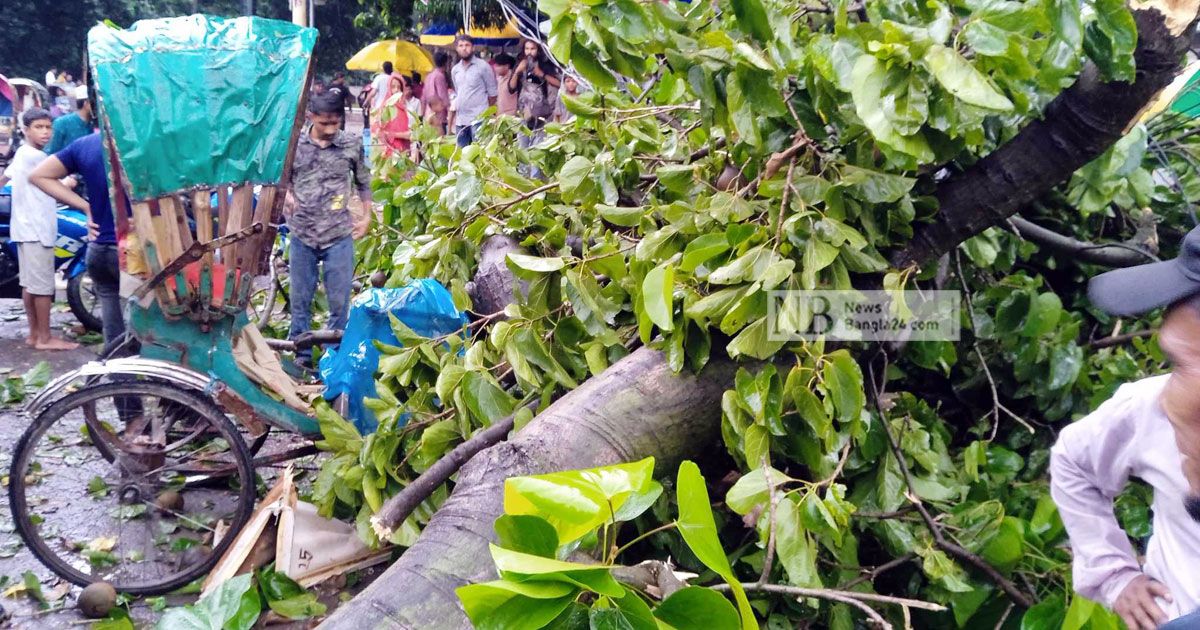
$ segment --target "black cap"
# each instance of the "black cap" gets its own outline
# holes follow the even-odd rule
[[[1113,315],[1124,316],[1139,315],[1148,311],[1171,304],[1200,293],[1200,226],[1196,226],[1184,237],[1178,256],[1170,260],[1110,271],[1095,277],[1089,283],[1088,292],[1089,298],[1098,308]]]

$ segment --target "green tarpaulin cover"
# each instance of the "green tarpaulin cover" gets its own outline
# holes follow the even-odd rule
[[[142,200],[196,187],[246,183],[277,183],[280,179],[317,31],[276,20],[246,17],[231,19],[195,15],[186,17],[138,21],[125,31],[102,24],[89,30],[88,51],[101,114],[114,141],[127,181],[131,199]]]

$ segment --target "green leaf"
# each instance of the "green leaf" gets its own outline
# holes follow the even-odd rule
[[[1095,0],[1092,4],[1096,18],[1085,27],[1083,46],[1089,58],[1093,60],[1109,80],[1129,81],[1134,79],[1135,64],[1133,56],[1138,37],[1135,20],[1122,0]]]
[[[1083,365],[1084,357],[1082,349],[1076,343],[1071,342],[1065,345],[1055,347],[1050,353],[1050,379],[1047,387],[1053,391],[1074,384],[1080,373]]]
[[[95,499],[99,499],[108,495],[109,491],[109,487],[103,478],[97,475],[92,477],[87,486],[87,491],[90,496]]]
[[[817,567],[817,550],[815,544],[803,526],[802,515],[794,496],[789,495],[777,503],[775,524],[776,540],[776,550],[787,574],[789,583],[796,586],[809,587],[818,587],[822,586]]]
[[[258,576],[258,584],[271,610],[286,618],[296,620],[309,618],[324,615],[326,611],[326,606],[318,601],[316,595],[309,592],[285,574],[274,571],[259,571]]]
[[[502,388],[498,384],[490,374],[483,371],[469,371],[463,377],[460,391],[470,412],[486,426],[513,413],[517,403],[516,399]]]
[[[731,73],[726,82],[727,106],[734,129],[743,141],[753,146],[758,146],[763,142],[760,133],[760,120],[751,101],[745,93],[737,73]]]
[[[722,233],[710,233],[698,237],[690,241],[684,250],[680,265],[680,269],[686,273],[692,273],[702,264],[728,250],[730,246],[726,235]]]
[[[780,488],[788,481],[792,481],[790,477],[768,466],[766,469],[757,468],[743,475],[725,495],[725,504],[732,510],[743,516],[748,514],[759,506],[767,503],[770,488],[767,483],[767,475],[770,475],[770,481],[774,484],[776,493],[780,492]]]
[[[1072,599],[1071,603],[1067,610],[1065,617],[1063,621],[1062,630],[1081,630],[1089,621],[1097,604],[1093,601],[1081,596],[1075,595]]]
[[[1021,630],[1061,630],[1062,625],[1065,618],[1065,610],[1064,603],[1061,597],[1049,597],[1028,609],[1022,617]]]
[[[315,444],[323,450],[339,452],[349,452],[358,453],[362,445],[362,437],[355,426],[343,418],[327,404],[322,402],[313,406],[323,439]]]
[[[762,317],[746,327],[725,347],[731,358],[745,356],[765,360],[776,354],[787,343],[787,337],[783,335],[778,335],[773,339],[770,333],[770,325],[766,317]]]
[[[248,573],[231,578],[197,601],[194,605],[170,609],[160,618],[155,627],[161,630],[249,630],[258,619],[261,609],[261,604],[258,591],[253,582],[251,574]]]
[[[560,270],[565,267],[566,263],[562,257],[540,257],[514,253],[509,253],[507,257],[508,262],[521,269],[541,273],[547,273]]]
[[[740,620],[737,609],[722,595],[710,589],[697,586],[689,586],[674,593],[663,601],[654,611],[654,616],[671,627],[679,629],[702,628],[709,630],[739,630]]]
[[[479,630],[534,630],[544,627],[566,610],[579,592],[579,587],[563,582],[519,582],[503,579],[485,583],[469,584],[455,590],[473,626]]]
[[[89,630],[135,630],[127,611],[124,607],[118,606],[113,608],[105,618],[91,624]]]
[[[36,365],[27,371],[22,377],[22,381],[24,386],[27,391],[39,390],[48,384],[51,377],[51,367],[48,361],[39,361]]]
[[[728,582],[735,597],[744,628],[757,630],[758,624],[745,593],[730,566],[718,537],[705,482],[696,464],[690,461],[683,461],[679,468],[677,482],[677,500],[679,512],[679,530],[685,542],[701,562]]]
[[[518,552],[490,544],[489,549],[498,571],[502,578],[519,582],[535,581],[539,582],[556,581],[572,584],[609,597],[622,597],[626,591],[612,576],[607,565],[580,564]]]
[[[587,185],[591,185],[590,175],[593,167],[592,161],[582,155],[575,155],[565,163],[559,172],[559,188],[567,196],[581,196],[580,191]]]
[[[654,458],[647,458],[638,462],[574,471],[510,478],[505,481],[504,498],[505,513],[514,515],[527,514],[541,517],[551,524],[558,533],[559,545],[574,542],[609,520],[631,495],[648,491],[651,487]]]
[[[673,322],[674,308],[673,304],[674,282],[674,266],[668,263],[664,263],[651,270],[644,279],[642,285],[643,302],[646,313],[652,322],[664,332],[673,331]]]
[[[906,136],[899,133],[894,127],[883,108],[886,99],[884,94],[887,78],[887,70],[883,63],[873,55],[861,54],[856,59],[850,77],[850,90],[857,114],[872,135],[880,144],[910,156],[920,163],[931,162],[935,156],[925,137],[919,133]]]
[[[847,423],[858,419],[865,404],[864,382],[860,368],[846,350],[839,350],[825,357],[826,360],[822,372],[822,376],[833,402],[840,421]]]
[[[1026,337],[1035,338],[1055,330],[1063,314],[1062,302],[1056,293],[1052,292],[1040,293],[1032,300],[1022,333]]]
[[[1009,99],[996,90],[989,80],[954,49],[934,44],[926,53],[924,60],[937,81],[953,95],[964,102],[987,109],[1002,111],[1012,111],[1013,105]]]
[[[771,42],[774,38],[773,33],[766,10],[761,0],[731,0],[735,17],[740,28],[745,32],[764,42]]]
[[[647,216],[647,212],[644,207],[639,206],[631,207],[610,206],[605,204],[597,204],[595,207],[605,221],[614,225],[622,227],[633,227],[639,225],[642,219]]]
[[[504,514],[497,519],[494,526],[500,546],[514,551],[551,558],[555,557],[558,546],[558,535],[553,526],[543,518],[531,515],[516,515]]]
[[[620,522],[633,520],[654,505],[663,492],[663,486],[656,481],[652,480],[647,491],[632,494],[616,512],[614,520]]]
[[[988,563],[1005,573],[1014,568],[1023,556],[1024,536],[1020,522],[1013,517],[1009,516],[1004,518],[993,536],[983,547],[980,554]]]
[[[616,86],[616,79],[606,66],[599,61],[593,53],[576,40],[572,42],[570,59],[576,70],[599,90],[610,90]]]
[[[963,28],[962,33],[967,42],[976,53],[987,56],[1005,56],[1009,49],[1009,32],[1004,30],[985,21],[976,19],[971,21]]]
[[[855,196],[872,203],[893,203],[908,195],[915,183],[915,179],[898,175],[862,168],[850,165],[843,165],[841,171],[841,184],[850,187]]]
[[[669,190],[681,194],[686,194],[691,188],[695,178],[696,169],[696,165],[666,165],[656,169],[656,174],[661,185]]]

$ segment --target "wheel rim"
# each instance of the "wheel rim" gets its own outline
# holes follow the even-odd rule
[[[138,594],[164,593],[186,584],[209,571],[251,514],[255,497],[255,475],[243,442],[232,424],[213,404],[197,396],[159,382],[110,383],[72,394],[43,411],[18,444],[10,476],[10,500],[17,529],[33,553],[58,575],[80,585],[105,580],[121,591]],[[110,445],[108,459],[92,440]],[[222,525],[229,527],[225,535],[217,536]],[[178,504],[170,492],[182,497]]]

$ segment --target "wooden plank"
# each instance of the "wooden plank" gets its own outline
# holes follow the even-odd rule
[[[263,274],[269,261],[275,238],[275,230],[272,225],[271,217],[277,193],[277,187],[264,185],[261,189],[254,214],[253,224],[263,224],[262,232],[249,241],[248,249],[249,265],[248,274],[253,278]]]
[[[225,234],[225,228],[228,222],[230,199],[230,187],[226,186],[219,186],[217,189],[218,203],[218,217],[217,230],[216,234],[219,236]],[[219,253],[220,261],[224,263],[226,259],[226,253],[223,247]]]
[[[162,268],[157,236],[151,211],[150,204],[146,202],[133,202],[131,206],[135,230],[141,243],[146,265],[149,271],[148,277],[156,275]],[[161,285],[155,288],[155,292],[163,307],[176,305],[175,297],[171,292],[167,291],[165,286]]]
[[[183,254],[177,225],[175,206],[169,195],[160,198],[151,200],[148,204],[155,238],[155,246],[161,270]],[[187,292],[182,272],[175,274],[175,290],[173,296],[171,291],[166,291],[171,297],[171,304],[185,303]]]
[[[203,244],[213,240],[213,221],[211,203],[211,193],[207,190],[198,190],[193,193],[192,198],[193,215],[196,222],[196,239]],[[201,260],[199,295],[199,305],[202,310],[206,310],[211,303],[212,291],[211,277],[213,261],[213,256],[212,252],[206,252]]]
[[[231,235],[249,227],[252,216],[253,188],[247,184],[242,184],[234,189],[227,225],[222,226],[224,236]],[[237,272],[245,270],[246,264],[246,251],[247,239],[227,247],[229,258],[225,261],[227,277],[225,291],[227,304],[239,294],[235,285],[238,276]]]
[[[192,227],[188,223],[188,219],[183,198],[181,195],[175,195],[171,199],[175,208],[178,229],[181,245],[181,249],[185,251],[191,246],[194,240]]]

